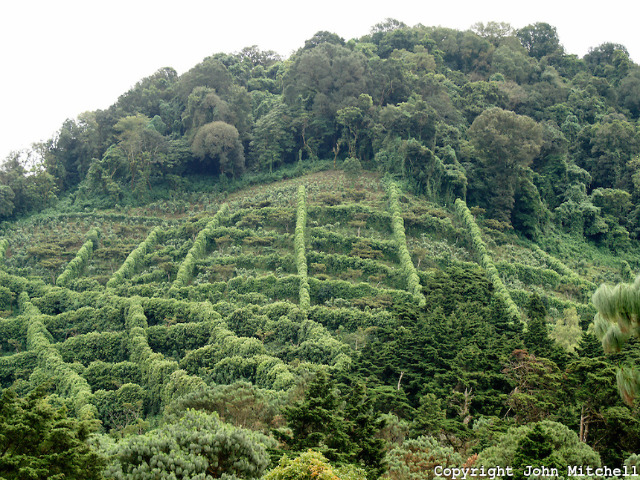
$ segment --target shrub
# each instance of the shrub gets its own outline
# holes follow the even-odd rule
[[[343,168],[348,177],[354,178],[358,176],[362,171],[362,166],[360,162],[357,158],[350,157],[345,160],[343,164]]]
[[[135,435],[127,438],[119,444],[113,453],[113,462],[106,470],[106,477],[119,479],[132,478],[146,479],[159,478],[160,472],[167,472],[167,478],[236,478],[259,479],[269,464],[269,457],[265,447],[275,447],[273,440],[263,435],[223,423],[219,420],[218,415],[196,410],[187,410],[182,418],[143,435]]]

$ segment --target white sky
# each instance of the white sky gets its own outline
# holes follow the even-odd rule
[[[582,57],[589,49],[605,42],[621,43],[626,46],[635,62],[640,62],[640,37],[637,33],[637,16],[630,11],[634,3],[629,0],[612,0],[597,8],[584,1],[566,0],[539,0],[534,2],[459,0],[455,1],[399,0],[324,0],[302,2],[289,0],[254,1],[156,0],[2,0],[0,6],[0,161],[11,151],[28,147],[31,143],[51,137],[66,118],[75,118],[83,111],[107,108],[139,80],[166,66],[174,67],[181,74],[209,55],[218,52],[232,53],[254,44],[265,50],[274,50],[286,57],[320,29],[334,32],[348,40],[367,34],[371,26],[391,16],[408,24],[440,25],[463,30],[480,21],[509,22],[515,29],[536,22],[546,22],[556,27],[561,41],[567,52]]]

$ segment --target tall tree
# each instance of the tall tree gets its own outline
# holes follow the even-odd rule
[[[556,28],[544,22],[537,23],[528,25],[517,31],[516,35],[520,40],[522,44],[529,53],[530,56],[540,59],[544,56],[550,55],[556,53],[562,53],[563,49],[559,41]]]
[[[312,120],[309,124],[308,135],[316,137],[321,144],[321,155],[329,153],[335,147],[336,135],[335,120],[336,112],[343,107],[354,105],[359,95],[366,92],[366,63],[363,55],[336,44],[324,42],[310,49],[303,51],[295,60],[284,79],[284,98],[289,105],[298,105],[308,111],[313,112]]]
[[[251,143],[251,156],[256,165],[263,168],[268,165],[269,171],[272,172],[274,166],[280,166],[287,158],[291,158],[293,150],[295,146],[294,135],[294,129],[292,123],[292,117],[287,106],[279,102],[256,121],[253,132],[253,139]]]
[[[0,185],[5,186],[3,189],[4,209],[7,214],[19,215],[43,209],[57,199],[56,195],[57,189],[55,179],[45,168],[43,164],[31,150],[12,151],[0,167]]]
[[[510,222],[518,180],[524,169],[528,168],[540,150],[542,143],[542,129],[534,120],[528,117],[495,107],[486,110],[475,119],[469,130],[469,137],[477,152],[486,183],[484,187],[487,195],[487,208],[494,217],[502,221]]]
[[[375,435],[384,427],[384,421],[379,420],[373,409],[372,399],[367,394],[364,384],[360,383],[355,383],[346,399],[344,414],[349,423],[348,435],[357,447],[355,454],[351,458],[350,463],[359,464],[367,470],[367,478],[371,480],[379,478],[385,472],[385,441]]]
[[[221,121],[216,121],[206,124],[199,128],[193,139],[192,146],[192,150],[195,156],[204,161],[208,160],[215,162],[213,166],[220,174],[231,173],[235,176],[244,170],[245,164],[244,149],[240,141],[237,129],[233,126]]]
[[[149,180],[155,165],[162,165],[165,160],[165,156],[168,146],[163,136],[155,129],[151,119],[144,115],[138,113],[137,115],[124,117],[119,120],[113,128],[118,132],[118,148],[125,154],[130,184],[132,190],[144,191],[151,187]]]
[[[336,392],[335,382],[321,369],[310,384],[303,400],[294,405],[285,408],[284,414],[292,435],[278,431],[278,436],[284,441],[289,449],[295,451],[304,451],[308,449],[317,449],[330,460],[344,462],[351,456],[356,446],[349,437],[347,431],[348,426],[340,411],[340,400]]]

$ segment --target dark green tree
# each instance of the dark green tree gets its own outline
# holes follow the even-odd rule
[[[513,458],[513,467],[515,471],[514,479],[521,480],[529,477],[524,474],[525,469],[529,467],[543,467],[560,469],[565,466],[560,463],[558,459],[552,456],[554,449],[550,436],[542,427],[538,422],[518,443],[518,448]]]
[[[335,381],[325,371],[320,370],[308,387],[303,400],[294,405],[285,408],[283,413],[292,432],[291,436],[281,431],[275,434],[286,443],[288,449],[299,452],[311,449],[319,451],[331,461],[346,462],[353,454],[357,447],[349,437],[347,424],[340,410],[340,399],[336,391]]]
[[[563,54],[563,49],[559,41],[556,28],[544,22],[537,23],[528,25],[517,31],[516,35],[520,40],[522,44],[532,57],[540,59],[544,56],[551,55],[555,53]]]
[[[40,210],[50,205],[57,199],[56,194],[57,190],[55,178],[45,169],[45,165],[35,158],[35,152],[30,150],[11,152],[0,167],[0,185],[9,187],[10,191],[5,188],[3,189],[4,205],[5,212],[11,209],[11,204],[7,202],[13,191],[13,197],[10,201],[13,205],[12,213],[14,216]]]
[[[287,160],[291,160],[293,156],[292,154],[295,146],[294,135],[294,129],[292,123],[292,116],[285,104],[278,102],[271,107],[269,112],[259,118],[256,122],[253,131],[253,139],[251,142],[251,157],[255,166],[261,169],[265,169],[268,165],[269,172],[272,172],[274,167],[280,166]]]
[[[0,185],[0,218],[4,219],[10,217],[13,212],[14,208],[13,202],[15,195],[13,191],[10,186],[6,185]]]
[[[12,389],[3,390],[0,400],[0,477],[9,480],[35,479],[50,480],[73,479],[101,479],[105,460],[96,452],[91,449],[87,442],[89,436],[98,426],[93,422],[77,420],[67,417],[65,408],[57,408],[50,404],[45,395],[45,388],[41,387],[35,390],[24,398],[19,397]]]
[[[415,413],[415,416],[411,424],[410,434],[412,437],[427,436],[431,436],[438,438],[441,431],[444,427],[446,419],[446,411],[442,409],[441,402],[434,394],[430,393],[420,397],[420,404]]]
[[[564,400],[562,388],[563,376],[557,365],[550,360],[532,355],[523,350],[514,350],[511,355],[510,360],[502,372],[511,381],[514,387],[506,401],[518,424],[524,424],[549,418],[556,419],[559,415],[559,410]]]

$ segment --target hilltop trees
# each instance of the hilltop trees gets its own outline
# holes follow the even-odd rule
[[[180,176],[208,175],[222,179],[253,173],[273,173],[276,168],[297,162],[299,169],[315,168],[319,161],[355,159],[366,169],[377,169],[408,182],[411,189],[436,201],[451,203],[459,197],[485,208],[490,217],[510,224],[519,232],[533,239],[549,221],[617,249],[625,230],[637,237],[639,213],[632,208],[628,218],[600,218],[588,199],[593,188],[617,188],[635,196],[640,144],[634,123],[640,106],[639,67],[632,62],[625,46],[607,42],[594,48],[582,59],[564,52],[555,27],[540,21],[515,30],[509,24],[496,22],[480,23],[465,31],[419,25],[411,27],[391,18],[374,26],[368,35],[346,41],[335,33],[319,31],[288,59],[252,46],[233,54],[213,54],[181,75],[167,66],[140,81],[107,109],[83,113],[75,120],[67,120],[53,138],[37,147],[40,162],[60,194],[80,189],[75,199],[84,205],[135,203],[157,195]],[[14,216],[32,210],[20,208],[20,177],[2,180],[2,213]]]
[[[219,171],[221,175],[229,172],[235,175],[241,173],[244,169],[245,158],[244,157],[244,150],[239,138],[238,130],[233,126],[221,121],[215,121],[206,124],[199,128],[192,142],[192,150],[195,156],[201,160],[210,172],[213,166],[213,171]]]
[[[39,164],[34,164],[35,160],[32,152],[26,151],[17,151],[10,154],[0,168],[0,220],[42,209],[48,206],[57,199],[56,179]]]
[[[484,204],[494,217],[502,221],[510,222],[519,180],[531,164],[535,156],[539,153],[542,143],[542,129],[535,121],[528,117],[519,115],[513,112],[494,107],[485,111],[475,119],[469,130],[470,139],[479,156],[480,175],[482,175],[483,182],[479,188],[483,190],[486,196]]]
[[[563,50],[558,37],[556,28],[546,23],[540,22],[534,24],[528,25],[517,31],[516,35],[530,55],[535,58],[540,59],[545,56],[555,54],[561,54]]]
[[[309,124],[309,134],[317,138],[321,149],[317,154],[325,157],[335,145],[332,140],[335,129],[334,123],[337,111],[355,101],[362,92],[366,92],[366,64],[364,56],[335,43],[323,42],[316,45],[312,44],[299,53],[283,80],[284,98],[289,105],[297,105],[312,113],[312,120]]]
[[[149,179],[152,173],[152,164],[162,164],[167,148],[165,139],[156,129],[156,125],[145,115],[140,114],[121,118],[114,127],[118,135],[118,147],[126,158],[126,164],[131,190],[135,189],[137,184],[141,184],[143,189],[150,188]]]

